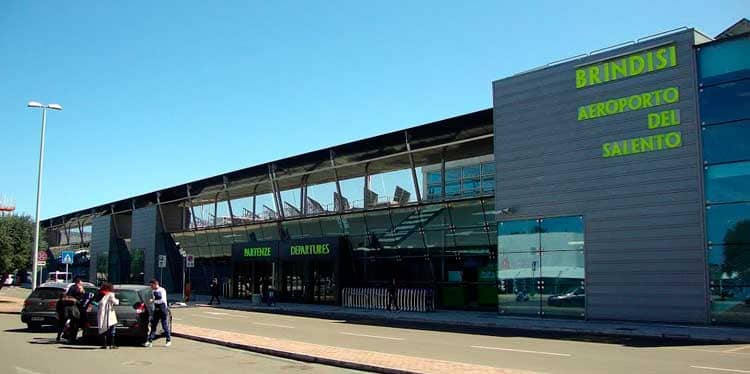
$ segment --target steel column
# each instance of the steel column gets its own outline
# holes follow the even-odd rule
[[[336,189],[340,199],[338,212],[340,213],[344,211],[344,198],[342,194],[340,182],[337,170],[334,155],[334,150],[329,150],[330,161],[334,176],[335,180]],[[334,206],[335,204],[335,198],[334,200]]]
[[[409,136],[408,131],[404,131],[406,145],[409,159],[411,168],[413,182],[415,190],[417,202],[420,203],[422,202],[421,192],[419,188],[418,178],[416,172],[414,159],[409,140]]]

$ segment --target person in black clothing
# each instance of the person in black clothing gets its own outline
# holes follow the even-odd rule
[[[208,305],[212,305],[215,298],[215,301],[216,299],[218,305],[222,304],[219,298],[221,289],[217,277],[214,277],[211,282],[209,286],[211,295],[211,298],[208,304]]]
[[[388,310],[398,310],[397,300],[396,295],[397,291],[396,280],[397,279],[393,278],[391,283],[388,286]]]
[[[270,282],[268,278],[263,278],[261,282],[261,296],[262,300],[261,301],[262,303],[266,303],[268,302]]]

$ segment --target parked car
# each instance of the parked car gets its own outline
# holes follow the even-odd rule
[[[134,337],[144,341],[147,339],[149,330],[149,318],[154,309],[153,305],[150,301],[152,293],[152,289],[148,286],[140,285],[114,285],[115,296],[119,299],[120,304],[115,307],[118,323],[116,327],[116,335],[121,336]],[[84,336],[91,337],[98,335],[97,319],[98,305],[95,305],[87,314],[87,327],[84,331]],[[172,316],[170,310],[169,321],[170,327],[172,322]]]
[[[37,329],[44,325],[57,325],[56,309],[57,301],[61,294],[65,292],[72,283],[52,282],[47,282],[36,288],[27,298],[24,302],[24,306],[21,312],[21,321],[26,324],[29,329]],[[96,288],[93,284],[84,282],[83,285],[86,292],[96,292]]]
[[[583,287],[578,287],[574,289],[562,294],[550,296],[547,302],[549,306],[568,307],[585,307],[585,291]]]
[[[15,278],[13,274],[8,274],[3,283],[4,286],[10,286],[14,285]]]

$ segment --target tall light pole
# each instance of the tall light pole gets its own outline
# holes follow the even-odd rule
[[[36,202],[35,228],[33,253],[32,286],[32,290],[37,287],[38,271],[38,258],[40,227],[40,209],[43,167],[44,149],[46,126],[46,117],[47,109],[56,110],[62,110],[62,107],[58,104],[52,104],[46,105],[35,101],[31,101],[26,105],[31,108],[37,108],[42,109],[42,123],[40,147],[40,151],[38,171],[38,178]]]

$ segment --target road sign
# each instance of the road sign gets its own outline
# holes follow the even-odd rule
[[[193,268],[195,264],[194,261],[194,256],[192,255],[187,255],[186,258],[186,267],[191,268]]]
[[[74,261],[73,261],[75,253],[72,251],[63,251],[61,254],[61,263],[64,264],[68,265],[73,264]]]
[[[37,261],[40,262],[46,262],[47,258],[47,253],[44,251],[39,251]]]
[[[159,255],[158,263],[158,267],[161,268],[165,268],[166,266],[167,260],[167,256],[165,255]]]
[[[43,267],[46,266],[46,261],[38,261],[37,264],[37,266]]]

